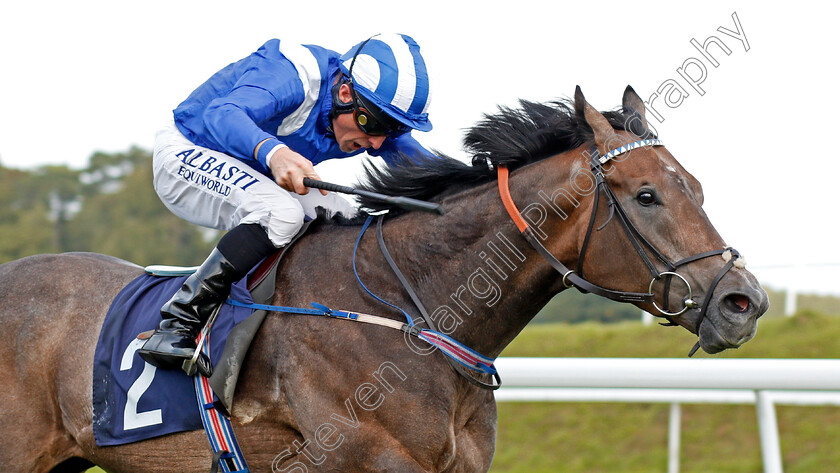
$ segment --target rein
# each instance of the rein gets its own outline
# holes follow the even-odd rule
[[[376,325],[395,329],[420,339],[438,348],[455,362],[477,371],[498,376],[497,372],[493,364],[494,360],[475,351],[448,336],[433,329],[421,329],[414,326],[413,319],[406,323],[384,317],[345,310],[332,309],[324,305],[314,302],[310,303],[313,309],[241,302],[230,298],[225,303],[235,306],[281,313],[326,317]],[[390,304],[378,298],[383,303]]]
[[[501,386],[501,379],[493,364],[495,360],[479,353],[438,330],[414,291],[391,257],[382,235],[382,215],[377,224],[379,244],[385,258],[418,309],[424,322],[428,325],[430,329],[422,329],[415,326],[415,320],[404,310],[398,306],[386,301],[370,291],[362,281],[356,268],[356,256],[360,242],[373,220],[373,216],[369,216],[361,229],[354,248],[352,261],[355,275],[362,289],[378,301],[401,312],[406,318],[406,323],[384,317],[344,310],[337,310],[314,302],[310,303],[312,309],[251,303],[247,303],[228,298],[226,302],[231,305],[259,310],[302,315],[321,316],[377,325],[399,330],[408,335],[418,338],[439,349],[456,372],[478,387],[494,390]],[[476,379],[466,371],[464,367],[478,372],[491,375],[495,378],[496,384],[489,384]]]
[[[548,251],[528,224],[524,221],[511,196],[509,188],[509,171],[506,166],[497,166],[499,192],[505,208],[523,237],[562,277],[562,284],[567,288],[575,288],[584,293],[592,293],[618,302],[641,303],[651,303],[668,321],[668,325],[677,325],[673,318],[690,309],[701,309],[696,328],[699,337],[700,326],[704,319],[714,291],[721,280],[742,255],[731,247],[699,253],[673,263],[648,241],[631,221],[606,179],[602,166],[615,157],[641,147],[663,146],[659,139],[648,139],[634,142],[612,150],[600,157],[595,144],[590,147],[590,167],[596,181],[596,190],[590,219],[580,254],[576,271],[568,268]],[[647,294],[615,290],[593,284],[583,277],[583,263],[593,230],[600,231],[614,218],[618,221],[638,254],[649,270],[652,277]],[[712,282],[701,305],[694,301],[691,284],[676,270],[682,266],[715,255],[721,255],[727,262]],[[675,312],[668,311],[671,280],[676,277],[687,287],[687,296],[683,299],[683,308]],[[607,201],[610,213],[606,222],[595,230],[595,222],[601,193]],[[664,309],[655,304],[654,283],[665,277],[665,288],[663,293]],[[648,250],[667,268],[661,272],[648,255]],[[698,341],[687,356],[692,356],[700,346]]]
[[[381,250],[387,262],[420,313],[423,320],[434,332],[440,333],[429,314],[410,284],[392,258],[384,240],[382,229],[382,224],[385,216],[381,214],[377,220],[377,239]],[[446,359],[454,370],[472,384],[483,389],[491,390],[495,390],[501,387],[502,382],[499,374],[494,370],[492,374],[495,380],[495,384],[486,383],[473,377],[460,365],[455,361],[459,361],[448,355]]]

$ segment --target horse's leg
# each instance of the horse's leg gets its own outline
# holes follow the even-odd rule
[[[358,473],[373,473],[386,471],[390,472],[411,473],[432,473],[432,470],[426,469],[421,466],[410,456],[404,453],[389,451],[378,455],[370,456],[366,454],[365,457],[371,459],[366,468],[351,470]],[[300,454],[295,456],[286,458],[282,461],[273,464],[272,469],[265,471],[284,472],[331,473],[337,471],[348,471],[346,470],[337,470],[331,467],[321,468],[320,466],[314,465],[310,458],[306,458],[304,454]]]
[[[471,413],[462,427],[456,430],[455,437],[455,450],[457,454],[457,460],[452,463],[449,468],[442,470],[448,473],[462,473],[485,472],[489,470],[495,449],[497,417],[496,405],[494,399],[485,392],[478,394],[478,408],[464,410]]]
[[[0,450],[0,463],[5,471],[46,472],[62,461],[74,456],[81,456],[82,452],[70,437],[69,439],[56,424],[57,408],[50,400],[50,391],[53,386],[43,377],[30,375],[28,367],[16,363],[16,346],[20,345],[19,340],[15,340],[17,331],[4,324],[0,339],[5,339],[0,345],[0,370],[4,376],[12,379],[0,384],[0,430],[8,440]],[[9,319],[3,316],[4,322]]]

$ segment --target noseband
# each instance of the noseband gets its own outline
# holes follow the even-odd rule
[[[498,178],[500,194],[506,209],[522,235],[529,243],[562,277],[562,283],[567,288],[575,288],[584,293],[592,293],[618,302],[641,303],[651,303],[668,321],[668,325],[678,325],[673,319],[690,309],[699,309],[700,313],[696,326],[698,337],[701,324],[705,317],[714,291],[721,280],[741,256],[736,250],[730,247],[700,253],[675,262],[669,260],[642,235],[627,215],[606,179],[602,167],[613,158],[641,147],[663,146],[659,139],[646,139],[622,146],[600,156],[594,144],[590,149],[590,167],[595,179],[595,192],[591,216],[578,261],[577,271],[571,270],[553,256],[541,242],[535,231],[524,221],[510,195],[508,180],[509,172],[505,166],[498,166]],[[599,232],[615,217],[640,257],[647,267],[652,277],[647,294],[608,289],[591,283],[583,278],[583,263],[595,224],[601,194],[607,201],[610,212],[606,222],[597,228]],[[711,284],[701,305],[693,299],[692,289],[688,280],[677,272],[678,268],[693,262],[720,254],[726,262]],[[668,311],[671,282],[675,277],[686,286],[687,293],[680,310],[673,312]],[[663,308],[657,305],[653,291],[654,282],[664,279]],[[658,269],[647,252],[666,267],[664,271]],[[693,355],[699,347],[699,340],[688,355]]]

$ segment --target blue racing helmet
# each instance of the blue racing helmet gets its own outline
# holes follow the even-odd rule
[[[430,131],[432,127],[427,111],[431,100],[428,75],[419,45],[409,36],[397,34],[378,34],[356,45],[340,58],[340,68],[355,91],[390,117],[408,127],[421,131]]]

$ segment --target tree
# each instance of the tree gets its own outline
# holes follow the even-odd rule
[[[34,254],[70,251],[87,251],[107,254],[142,264],[157,263],[191,265],[200,263],[215,244],[204,237],[215,236],[174,216],[159,200],[152,187],[151,154],[147,151],[134,147],[123,153],[96,153],[91,156],[88,167],[82,170],[73,170],[63,166],[45,166],[31,171],[10,169],[0,166],[0,263]]]
[[[20,258],[32,254],[58,251],[53,222],[50,218],[48,193],[45,193],[41,185],[43,181],[33,172],[5,168],[0,164],[0,263]]]
[[[590,294],[583,294],[576,290],[569,289],[554,297],[537,315],[534,320],[536,323],[559,322],[576,323],[590,321],[609,323],[619,322],[629,320],[639,320],[641,316],[641,310],[630,304],[624,304],[609,300]]]
[[[84,192],[88,195],[81,210],[69,224],[70,246],[74,251],[91,251],[108,254],[143,265],[156,263],[186,265],[199,264],[212,249],[213,243],[204,239],[199,227],[188,223],[173,215],[160,201],[154,191],[152,183],[151,154],[137,148],[133,148],[127,152],[110,155],[98,153],[91,158],[91,166],[85,173],[88,189]]]

